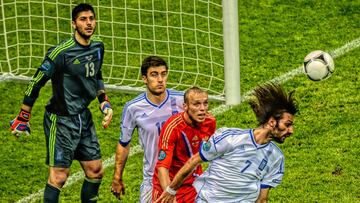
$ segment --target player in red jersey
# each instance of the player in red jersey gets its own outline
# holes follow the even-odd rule
[[[158,160],[153,179],[153,202],[162,194],[163,190],[169,190],[168,186],[178,171],[186,162],[191,156],[199,151],[200,143],[203,141],[207,141],[210,136],[215,132],[216,126],[215,118],[208,112],[208,96],[207,92],[197,87],[192,87],[185,92],[184,99],[184,112],[174,115],[167,120],[163,127],[160,135]],[[187,203],[194,202],[196,195],[195,189],[192,185],[196,176],[202,174],[202,169],[200,165],[193,171],[193,174],[186,178],[181,187],[176,191],[169,191],[176,194],[176,199],[178,203],[185,202]]]

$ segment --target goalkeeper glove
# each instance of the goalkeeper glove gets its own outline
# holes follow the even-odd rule
[[[30,125],[29,121],[31,116],[30,112],[29,112],[22,109],[21,110],[18,116],[10,122],[11,133],[17,137],[21,135],[19,134],[25,133],[26,137],[30,135]]]
[[[104,117],[102,123],[103,127],[106,128],[108,127],[112,119],[113,111],[112,109],[109,101],[105,101],[100,104],[100,108],[102,112],[104,115]]]
[[[98,100],[100,104],[100,109],[103,114],[104,114],[104,118],[102,122],[103,127],[106,128],[108,127],[112,119],[113,111],[111,107],[111,105],[107,96],[105,93],[101,93],[103,94],[98,95]]]

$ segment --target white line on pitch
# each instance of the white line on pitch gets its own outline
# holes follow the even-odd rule
[[[360,37],[334,50],[327,52],[334,58],[336,58],[342,55],[359,47],[360,45]],[[283,83],[296,76],[302,73],[303,73],[303,65],[301,65],[301,66],[286,73],[269,81],[269,82],[282,83]],[[232,107],[233,106],[225,105],[221,105],[210,111],[214,114],[214,115],[222,113],[231,109]],[[249,95],[251,94],[253,90],[250,90],[241,96],[241,103],[247,100]]]
[[[329,52],[329,53],[334,59],[360,46],[360,37],[346,44],[341,47]],[[295,69],[271,80],[269,82],[283,83],[297,75],[302,73],[303,65]],[[34,202],[40,199],[43,195],[44,189],[39,190],[39,191],[21,199],[16,203],[23,203]],[[63,188],[65,188],[71,185],[84,178],[84,174],[82,170],[71,175],[68,179],[66,183]],[[226,105],[220,105],[220,106],[211,110],[214,116],[225,112],[231,109],[233,107]],[[114,155],[104,161],[103,164],[104,169],[114,164],[115,155]],[[141,146],[137,145],[133,147],[132,146],[129,156],[135,155],[136,154],[142,152]],[[241,99],[241,103],[247,100],[249,95],[253,91],[251,90],[243,95]]]
[[[34,202],[42,198],[42,197],[44,190],[45,189],[42,189],[37,192],[30,195],[18,201],[17,203],[23,203]],[[63,188],[65,188],[71,185],[84,178],[84,174],[83,171],[80,171],[73,174],[68,178],[66,183]],[[106,159],[103,163],[103,167],[106,168],[114,164],[115,160],[115,155],[114,155],[109,158]],[[133,146],[130,150],[129,156],[131,156],[139,153],[142,152],[140,145]]]

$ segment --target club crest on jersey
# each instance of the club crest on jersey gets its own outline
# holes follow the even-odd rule
[[[193,147],[197,147],[199,144],[199,138],[196,134],[192,139],[192,145]]]
[[[211,147],[211,143],[209,142],[204,142],[202,146],[203,151],[209,151]]]
[[[158,160],[160,160],[160,161],[165,159],[166,157],[166,152],[162,150],[161,149],[158,156]]]
[[[90,56],[85,56],[85,60],[86,59],[89,61],[91,61],[93,57],[93,55],[88,55]]]

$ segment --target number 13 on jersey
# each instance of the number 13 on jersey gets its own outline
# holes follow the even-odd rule
[[[85,64],[86,72],[86,77],[91,77],[95,75],[95,66],[93,62],[90,62]]]

